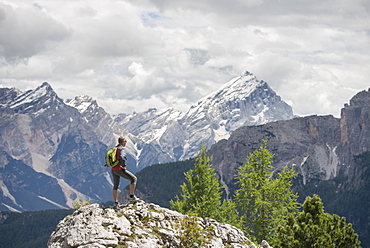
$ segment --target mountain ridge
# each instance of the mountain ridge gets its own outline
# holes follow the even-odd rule
[[[118,136],[126,136],[128,140],[127,148],[128,169],[135,173],[147,166],[187,159],[194,156],[201,142],[210,146],[220,139],[227,137],[240,125],[256,125],[271,119],[283,119],[293,117],[292,110],[265,82],[257,80],[253,74],[245,72],[218,91],[230,93],[227,98],[218,94],[215,103],[208,97],[197,103],[185,113],[170,108],[159,110],[153,108],[145,112],[112,116],[108,113],[91,97],[84,95],[65,100],[60,99],[49,83],[45,82],[35,89],[22,92],[14,88],[0,88],[0,106],[2,113],[0,117],[0,136],[5,142],[0,145],[0,150],[15,160],[0,159],[0,188],[3,193],[0,198],[8,206],[0,205],[0,210],[19,210],[43,210],[41,198],[49,208],[51,202],[56,208],[67,207],[75,200],[98,202],[110,200],[112,183],[109,169],[103,167],[105,154],[109,147],[116,145]],[[22,172],[13,177],[3,177],[6,167],[17,163],[23,163],[36,172],[44,174],[50,182],[56,183],[56,194],[36,193],[41,191],[42,185],[27,183],[29,192],[40,204],[31,209],[10,199],[20,197],[21,187],[16,181],[22,181]],[[255,121],[250,115],[258,115],[265,117]],[[272,112],[263,111],[267,105]],[[243,85],[249,85],[249,90],[244,90]],[[124,179],[121,188],[128,184]],[[228,91],[227,87],[234,87]]]

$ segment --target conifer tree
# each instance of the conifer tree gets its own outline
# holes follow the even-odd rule
[[[321,198],[315,194],[313,197],[307,197],[303,205],[303,211],[299,213],[295,218],[291,213],[286,224],[279,227],[278,234],[276,240],[275,246],[283,248],[297,247],[306,248],[324,247],[333,248],[351,248],[360,247],[360,241],[358,240],[358,236],[354,231],[351,223],[346,223],[346,217],[340,217],[335,214],[331,215],[324,212],[324,207]]]
[[[197,155],[195,165],[195,169],[185,172],[185,177],[186,181],[180,186],[182,191],[181,196],[182,197],[176,196],[174,201],[170,200],[171,208],[184,214],[194,213],[203,218],[206,217],[217,218],[219,208],[221,204],[222,187],[219,183],[218,178],[210,163],[211,158],[206,156],[206,147],[201,143],[201,148]]]
[[[291,211],[296,211],[299,205],[297,201],[297,194],[293,193],[291,189],[292,184],[292,180],[296,175],[294,170],[285,167],[281,173],[275,179],[273,176],[273,169],[272,162],[273,154],[266,148],[267,138],[261,147],[249,155],[247,159],[247,163],[239,168],[236,176],[238,187],[234,195],[234,200],[239,213],[243,231],[255,241],[259,242],[264,239],[270,241],[274,239],[278,225],[285,221],[285,216]]]
[[[221,205],[218,210],[217,215],[215,218],[218,222],[225,223],[232,225],[240,229],[242,229],[242,223],[239,216],[235,203],[232,199],[224,199]]]

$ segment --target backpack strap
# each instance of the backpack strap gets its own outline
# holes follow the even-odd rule
[[[121,149],[117,146],[116,154],[116,158],[119,162],[121,157],[120,156]]]

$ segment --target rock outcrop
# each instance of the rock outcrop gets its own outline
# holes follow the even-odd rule
[[[149,248],[164,247],[200,247],[197,242],[204,240],[202,247],[230,247],[247,248],[270,247],[265,240],[262,242],[261,246],[257,246],[244,236],[243,232],[235,227],[227,224],[219,223],[212,219],[184,215],[148,202],[140,201],[133,204],[126,204],[114,209],[112,208],[104,208],[97,204],[88,205],[80,208],[71,215],[66,217],[60,221],[55,230],[51,235],[48,244],[48,248],[84,248],[125,247],[134,248],[145,247]],[[191,229],[193,234],[185,233]],[[203,238],[193,238],[199,235]]]
[[[351,164],[351,160],[354,155],[360,154],[364,152],[370,151],[370,87],[368,91],[362,91],[358,93],[350,100],[350,105],[346,104],[344,108],[341,109],[340,130],[341,130],[341,145],[340,147],[343,154],[343,163],[347,164]]]
[[[223,140],[212,146],[208,155],[213,158],[212,164],[220,175],[222,183],[228,193],[228,189],[234,187],[234,176],[237,172],[237,168],[245,164],[247,156],[257,149],[262,143],[262,139],[268,139],[267,148],[275,155],[273,159],[274,172],[279,172],[283,166],[287,165],[291,168],[295,168],[301,179],[303,184],[331,179],[335,177],[340,168],[340,159],[335,149],[340,145],[339,119],[332,116],[310,116],[306,117],[296,118],[291,120],[274,122],[258,126],[248,126],[240,128],[234,131],[228,140]]]

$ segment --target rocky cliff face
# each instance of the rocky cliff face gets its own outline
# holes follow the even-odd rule
[[[343,158],[343,162],[347,164],[351,164],[351,159],[353,156],[370,150],[370,88],[368,91],[364,91],[357,93],[350,101],[350,105],[346,104],[344,108],[341,111],[340,129],[341,133],[341,151],[344,155]]]
[[[238,167],[245,164],[247,156],[259,147],[262,143],[262,139],[269,139],[267,146],[274,155],[273,162],[276,172],[286,165],[296,170],[303,184],[312,183],[335,178],[341,170],[347,175],[353,174],[356,169],[353,162],[354,156],[370,150],[370,91],[362,91],[354,96],[351,100],[342,110],[340,119],[329,116],[311,116],[296,118],[289,120],[273,122],[258,126],[249,126],[241,127],[231,134],[230,138],[219,142],[211,147],[209,154],[213,158],[212,163],[217,170],[226,189],[232,188],[234,176]]]
[[[311,117],[296,118],[291,120],[274,122],[259,126],[244,127],[240,128],[233,133],[228,140],[221,141],[210,148],[209,155],[213,158],[212,163],[221,176],[221,181],[227,190],[228,185],[232,187],[234,176],[238,167],[245,164],[247,156],[257,149],[262,144],[262,140],[267,138],[269,141],[267,144],[268,149],[274,154],[273,164],[277,172],[285,165],[295,168],[302,178],[304,184],[311,181],[333,178],[336,174],[340,165],[339,158],[336,153],[336,148],[340,142],[339,119],[329,116],[309,116]]]
[[[211,219],[205,219],[187,216],[174,211],[141,201],[133,204],[123,205],[115,209],[111,208],[103,208],[96,204],[81,207],[70,216],[65,217],[58,225],[48,241],[48,248],[92,248],[117,247],[140,248],[185,247],[186,243],[199,247],[193,243],[192,235],[187,233],[189,229],[186,224],[193,223],[193,233],[195,232],[206,240],[202,247],[221,247],[256,248],[258,247],[269,248],[271,247],[264,241],[262,246],[257,246],[244,236],[242,231],[230,225],[219,223]]]

